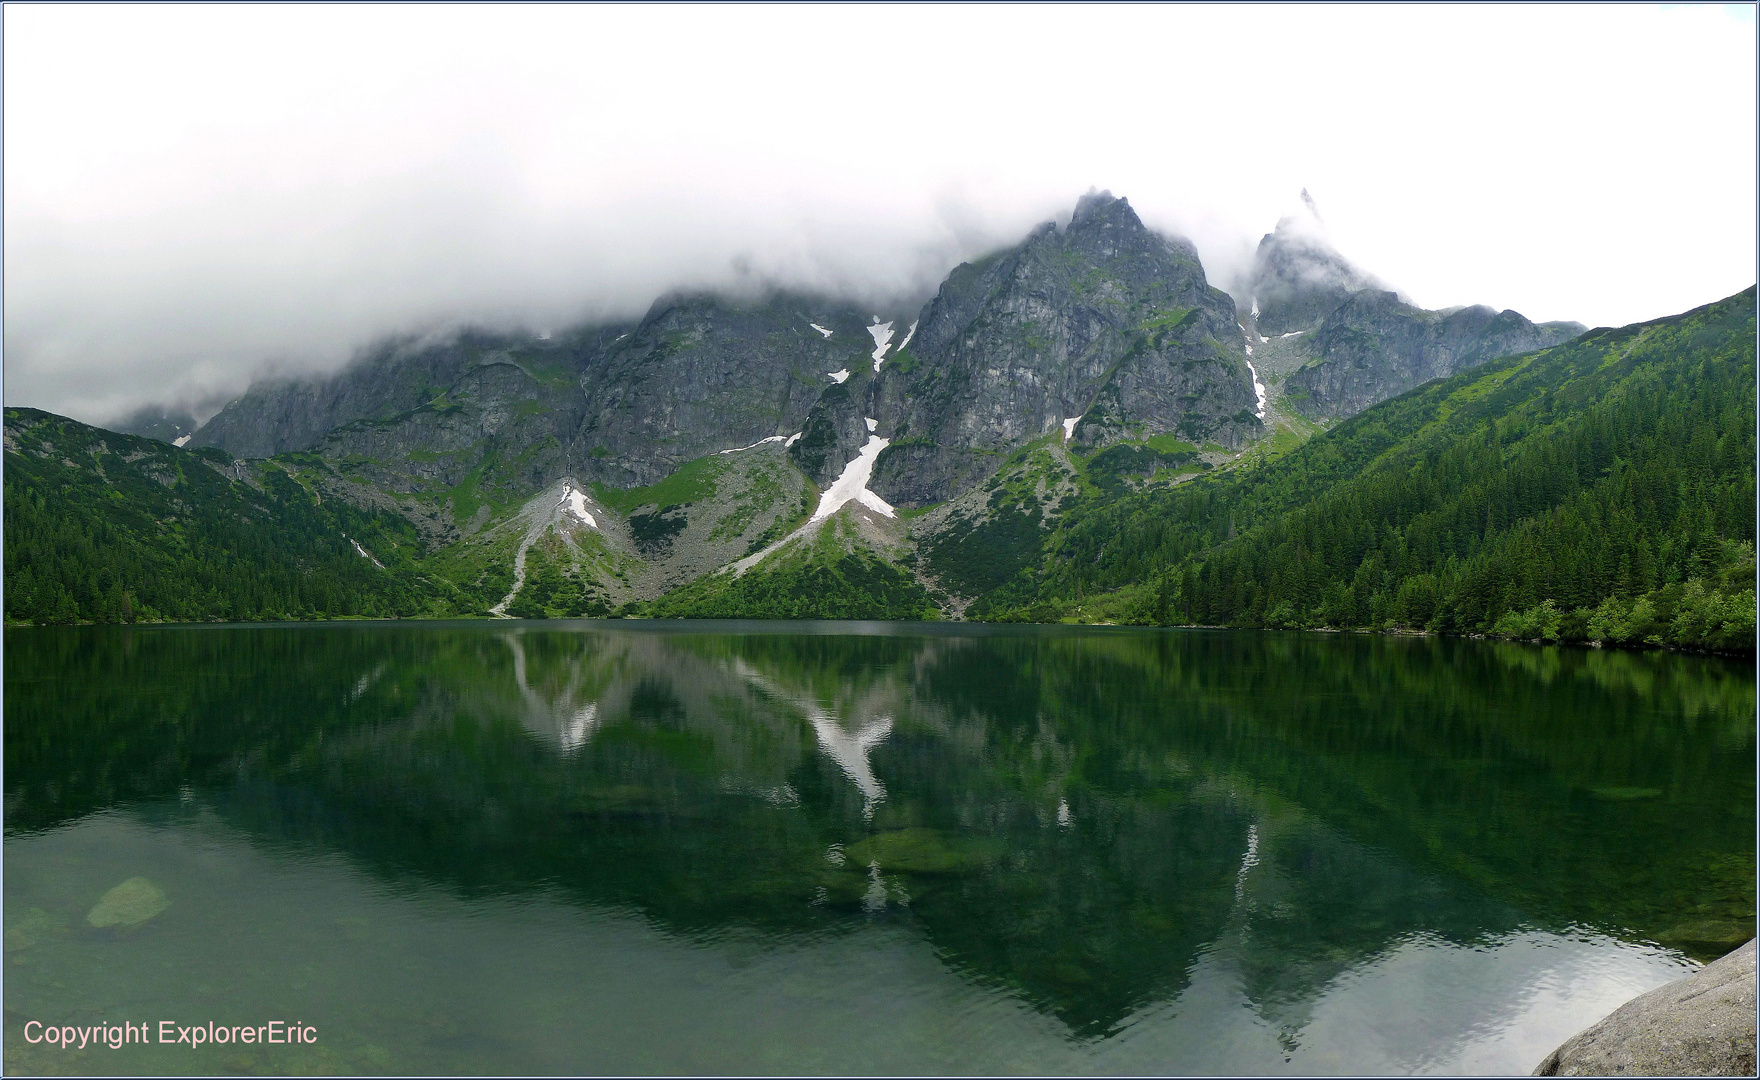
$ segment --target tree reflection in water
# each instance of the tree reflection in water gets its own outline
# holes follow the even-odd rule
[[[49,829],[107,808],[200,799],[260,841],[339,852],[385,878],[437,883],[466,897],[558,889],[585,904],[625,907],[680,935],[713,936],[735,926],[779,936],[845,932],[878,917],[909,919],[946,964],[1060,1018],[1078,1039],[1107,1035],[1143,1008],[1181,993],[1199,962],[1228,958],[1260,1016],[1295,1041],[1329,981],[1418,941],[1482,943],[1528,929],[1589,928],[1710,958],[1753,934],[1754,681],[1751,670],[1705,658],[1446,641],[1293,634],[746,624],[15,630],[6,667],[8,836]]]

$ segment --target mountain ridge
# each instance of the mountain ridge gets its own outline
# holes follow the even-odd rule
[[[178,453],[197,453],[254,491],[292,483],[313,503],[387,516],[380,529],[412,552],[395,567],[370,553],[374,567],[412,582],[397,614],[735,614],[1020,617],[1020,583],[1070,555],[1071,527],[1145,493],[1257,470],[1384,401],[1509,356],[1554,348],[1582,334],[1578,324],[1533,324],[1518,313],[1473,306],[1435,313],[1415,307],[1337,254],[1314,225],[1286,220],[1262,241],[1253,281],[1279,285],[1245,310],[1209,281],[1193,244],[1146,228],[1126,199],[1090,191],[1066,223],[1044,222],[1016,244],[956,268],[915,315],[798,293],[665,293],[639,320],[587,325],[544,336],[477,331],[384,343],[337,376],[260,384],[221,410]],[[64,476],[39,463],[30,482],[69,491],[107,483],[111,452],[63,456]],[[68,616],[60,602],[7,607],[14,621]],[[8,410],[8,453],[19,432],[45,420]],[[295,617],[285,604],[264,617]]]

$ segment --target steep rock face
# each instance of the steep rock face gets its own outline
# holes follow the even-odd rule
[[[848,383],[827,388],[812,407],[803,425],[800,438],[790,451],[795,464],[820,487],[830,486],[869,438],[867,407],[873,380],[870,373],[865,372]]]
[[[869,392],[870,412],[892,444],[880,457],[871,486],[883,499],[908,505],[940,501],[987,477],[1010,450],[1080,417],[1073,438],[1086,446],[1177,431],[1184,437],[1236,445],[1259,429],[1232,298],[1209,286],[1193,245],[1149,232],[1125,200],[1102,193],[1083,197],[1068,228],[1042,224],[1019,247],[956,269],[922,312],[911,344],[883,363]],[[846,443],[840,451],[845,461],[855,450]]]
[[[488,458],[505,464],[509,479],[520,489],[547,484],[559,469],[566,470],[566,448],[584,412],[584,403],[569,381],[529,370],[508,351],[489,352],[463,371],[436,397],[400,414],[353,421],[328,432],[313,449],[324,457],[352,465],[369,479],[393,491],[416,491],[434,484],[449,488],[461,483]]]
[[[423,530],[475,532],[501,507],[515,505],[568,469],[574,434],[587,411],[578,383],[583,370],[599,364],[621,328],[592,325],[554,338],[467,331],[448,338],[389,344],[333,377],[281,382],[256,388],[215,416],[191,442],[196,445],[218,445],[243,458],[309,450],[322,456],[351,484],[350,493],[396,493],[395,503]]]
[[[191,446],[218,446],[240,458],[259,458],[314,448],[329,432],[354,421],[392,418],[416,410],[450,390],[466,372],[484,363],[511,362],[522,365],[550,385],[571,385],[585,367],[591,366],[622,327],[586,327],[555,341],[469,330],[446,338],[408,339],[381,345],[333,376],[273,381],[256,386],[212,417],[192,438]]]
[[[802,431],[811,409],[824,391],[840,389],[837,377],[849,378],[869,367],[870,340],[861,311],[849,306],[782,294],[746,304],[706,295],[663,298],[628,336],[612,344],[603,362],[580,380],[587,411],[577,434],[582,474],[614,487],[627,488],[656,482],[686,462],[710,453]]]
[[[1481,305],[1446,313],[1427,311],[1403,302],[1391,291],[1367,290],[1357,293],[1328,313],[1306,343],[1316,359],[1288,376],[1284,384],[1286,399],[1311,418],[1345,418],[1435,378],[1450,376],[1484,361],[1561,344],[1583,333],[1586,328],[1576,323],[1535,324],[1513,310],[1497,312]]]

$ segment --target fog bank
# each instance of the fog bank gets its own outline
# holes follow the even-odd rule
[[[332,370],[377,337],[463,324],[540,329],[643,311],[663,291],[772,283],[895,304],[925,295],[956,262],[1013,241],[1096,185],[1129,198],[1149,225],[1194,239],[1216,284],[1238,280],[1256,243],[1311,190],[1343,255],[1430,308],[1481,302],[1546,319],[1615,324],[1672,313],[1735,292],[1754,280],[1755,75],[1752,9],[1534,8],[75,7],[24,6],[5,9],[5,399],[104,423],[146,403],[214,408],[259,373]]]

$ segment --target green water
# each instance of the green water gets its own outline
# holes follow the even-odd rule
[[[15,1072],[795,1073],[1142,1072],[1519,1072],[1628,997],[1682,974],[1754,933],[1755,685],[1752,665],[1677,655],[1340,635],[856,624],[471,624],[10,630],[5,639],[5,1068]],[[275,1018],[311,1026],[315,1043],[68,1048],[27,1041],[27,1022],[263,1025]],[[112,889],[138,876],[169,901],[99,928],[88,917]]]

